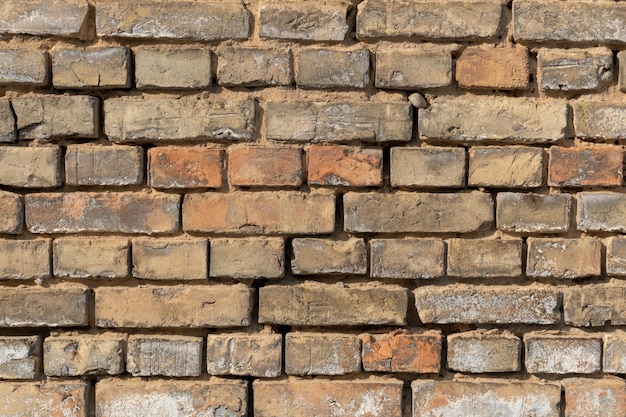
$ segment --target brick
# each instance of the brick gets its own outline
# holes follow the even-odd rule
[[[500,332],[477,330],[447,335],[447,365],[449,369],[460,372],[475,373],[485,373],[516,372],[520,370],[521,340],[510,332]]]
[[[259,288],[259,323],[312,326],[367,325],[380,325],[385,324],[404,325],[406,321],[408,295],[405,289],[395,285],[375,286],[369,286],[357,285],[340,287],[336,285],[305,283],[305,284],[286,286],[272,285]]]
[[[427,3],[416,0],[411,0],[399,3],[387,0],[367,0],[359,4],[358,9],[356,29],[358,38],[395,37],[408,37],[432,39],[462,39],[493,38],[498,32],[503,8],[499,2],[488,1],[464,2],[459,1],[449,2],[440,1]]]
[[[525,366],[529,373],[565,374],[572,373],[587,374],[601,371],[602,342],[601,338],[564,333],[558,334],[538,333],[532,332],[524,334],[525,354]]]
[[[447,244],[448,250],[447,275],[451,277],[465,278],[478,277],[484,278],[491,277],[517,277],[522,275],[522,239],[448,239]]]
[[[148,149],[148,182],[150,186],[158,188],[219,188],[222,184],[222,150],[200,147],[157,147]]]
[[[621,92],[626,91],[626,54],[623,50],[617,53],[618,65],[618,85]]]
[[[172,141],[210,138],[215,139],[230,139],[251,140],[254,132],[255,105],[251,100],[224,100],[220,98],[203,99],[195,96],[186,96],[175,100],[164,98],[141,98],[127,97],[106,99],[104,103],[105,123],[105,132],[111,141],[118,142]],[[154,124],[154,120],[159,120],[159,125]]]
[[[320,145],[312,145],[308,150],[308,178],[307,183],[314,185],[339,186],[376,186],[382,184],[382,174],[383,154],[381,149],[367,149],[337,145],[328,146]]]
[[[24,240],[18,240],[0,239],[0,280],[5,279],[19,279],[44,278],[50,276],[50,247],[51,241],[48,239]]]
[[[139,4],[133,3],[101,3],[96,8],[96,29],[98,37],[113,37],[143,39],[189,39],[207,41],[230,39],[246,39],[250,31],[249,15],[243,4],[235,1],[211,2],[182,2],[173,7],[169,1],[158,0]]]
[[[285,335],[285,372],[289,375],[342,375],[361,372],[361,342],[357,336],[337,333],[322,333],[290,332]]]
[[[207,240],[202,238],[169,239],[137,238],[132,240],[132,260],[133,264],[132,273],[135,278],[158,280],[183,280],[204,279],[208,278],[208,247]]]
[[[608,241],[606,252],[606,273],[611,276],[626,276],[626,239],[619,237],[610,237]]]
[[[557,187],[606,186],[616,186],[621,185],[623,176],[623,150],[621,146],[596,146],[579,148],[551,147],[549,152],[548,185]]]
[[[376,67],[375,84],[377,88],[409,90],[442,87],[452,84],[452,57],[450,51],[440,45],[434,46],[430,45],[426,46],[421,45],[410,48],[401,48],[394,46],[376,51]]]
[[[82,286],[54,286],[52,287],[7,287],[0,289],[0,305],[2,305],[2,314],[0,322],[0,327],[63,327],[88,326],[88,297],[87,288]]]
[[[444,273],[444,257],[445,245],[443,241],[432,239],[424,239],[407,238],[403,239],[370,239],[370,254],[371,258],[370,269],[370,275],[375,278],[424,279],[442,277]]]
[[[260,417],[295,417],[305,415],[309,417],[346,416],[375,417],[379,416],[394,417],[402,417],[402,382],[394,379],[377,380],[332,381],[318,380],[264,381],[253,381],[254,397],[254,415]]]
[[[292,241],[292,254],[291,267],[293,275],[338,274],[350,274],[363,275],[367,273],[367,254],[364,239],[353,238],[343,241],[326,239],[310,238],[294,238]]]
[[[512,285],[504,286],[455,285],[451,286],[436,287],[428,286],[420,287],[415,290],[415,304],[420,318],[423,323],[432,323],[443,324],[454,323],[477,324],[489,323],[496,324],[524,323],[531,324],[555,324],[561,320],[560,303],[560,293],[557,289],[550,287],[541,287],[531,288]]]
[[[7,0],[4,7],[0,10],[0,33],[9,34],[25,34],[41,36],[58,36],[85,39],[90,39],[90,34],[87,29],[88,23],[89,5],[85,0],[69,1],[62,0],[38,1]]]
[[[101,146],[79,145],[70,145],[66,147],[65,160],[65,179],[67,184],[74,185],[89,185],[120,186],[141,184],[143,180],[143,149],[139,147],[127,146]]]
[[[176,231],[179,226],[179,220],[180,195],[151,192],[74,192],[72,193],[50,193],[30,194],[25,197],[25,214],[27,227],[33,233],[70,233],[93,232],[146,233],[146,234],[165,233]]]
[[[0,184],[10,186],[22,188],[53,188],[61,185],[60,168],[60,148],[57,146],[33,147],[18,147],[2,146],[0,149],[0,166],[4,166],[0,174]]]
[[[626,116],[626,105],[620,102],[610,101],[597,101],[585,102],[575,101],[570,103],[573,109],[574,127],[577,137],[585,140],[590,139],[613,140],[626,139],[626,130],[622,124],[622,122]]]
[[[187,328],[220,327],[240,327],[249,325],[252,290],[241,284],[236,285],[209,285],[157,287],[153,286],[137,287],[100,287],[95,289],[95,319],[97,327],[166,328],[183,327]],[[142,300],[141,306],[137,304],[137,300]]]
[[[157,380],[147,381],[136,378],[124,380],[108,378],[98,381],[96,385],[97,398],[95,403],[96,415],[103,417],[117,417],[125,415],[132,415],[136,417],[183,417],[194,415],[241,417],[247,416],[247,382],[235,380],[221,380],[215,379],[208,381],[169,380],[165,383]]]
[[[260,36],[266,38],[272,38],[317,41],[342,41],[348,32],[349,26],[346,17],[349,5],[345,2],[332,0],[319,4],[302,1],[285,2],[280,4],[265,0],[260,6],[259,12]]]
[[[4,191],[0,191],[0,233],[13,234],[20,234],[23,228],[24,214],[23,198],[18,194]]]
[[[568,239],[528,238],[528,258],[526,270],[527,275],[533,277],[578,278],[601,275],[602,243],[596,238]]]
[[[281,375],[282,369],[282,334],[253,334],[233,333],[229,334],[214,335],[210,334],[207,337],[207,370],[210,375],[230,375],[264,377],[277,377]]]
[[[124,354],[126,343],[126,336],[122,334],[107,333],[103,334],[62,334],[53,335],[46,338],[43,345],[44,371],[46,376],[57,376],[106,375],[115,375],[123,373],[125,369],[124,362]]]
[[[456,62],[456,80],[462,88],[492,89],[505,90],[525,89],[529,84],[530,68],[528,49],[522,46],[499,48],[488,46],[467,47]]]
[[[35,379],[38,375],[40,366],[41,348],[41,336],[2,336],[0,339],[0,379]]]
[[[369,83],[370,54],[368,49],[344,50],[338,50],[326,48],[302,49],[298,54],[296,62],[297,69],[295,79],[298,87],[303,88],[323,89],[330,88],[365,88]]]
[[[539,85],[542,90],[579,91],[595,90],[610,82],[612,78],[613,62],[613,55],[611,50],[605,47],[584,49],[540,49],[537,55]]]
[[[233,146],[228,148],[228,180],[231,185],[242,186],[284,186],[299,187],[302,183],[302,150],[298,148],[288,148],[269,146]]]
[[[411,385],[413,397],[413,408],[414,416],[427,417],[468,415],[477,416],[493,416],[501,413],[509,417],[556,417],[560,416],[561,386],[554,383],[496,380],[488,380],[484,379],[477,381],[446,381],[416,380]]]
[[[227,194],[206,193],[186,195],[183,204],[183,227],[185,231],[197,231],[221,233],[250,234],[315,234],[332,233],[335,225],[335,197],[330,194],[308,194],[297,192],[258,192],[254,193],[240,192],[232,192]],[[207,210],[211,212],[212,216],[205,216]]]
[[[570,136],[567,115],[567,106],[565,101],[554,99],[546,99],[539,101],[535,99],[504,97],[460,97],[456,98],[442,98],[431,101],[428,108],[418,110],[418,127],[420,136],[426,140],[442,140],[462,142],[504,141],[514,143],[552,143]]]
[[[100,237],[94,238],[68,237],[56,238],[53,243],[53,266],[54,276],[60,277],[79,278],[101,277],[112,278],[121,278],[129,275],[129,268],[128,264],[130,247],[127,239]]]
[[[11,107],[10,101],[7,99],[0,99],[0,143],[5,142],[14,142],[17,138],[16,123],[15,116]]]
[[[88,394],[90,389],[88,383],[76,381],[63,383],[59,382],[13,383],[8,382],[0,384],[0,415],[7,416],[43,416],[88,417]]]
[[[6,49],[0,49],[0,85],[39,86],[44,86],[48,84],[48,60],[46,52],[38,50],[16,49]]]
[[[209,49],[201,47],[191,47],[180,45],[160,45],[156,46],[139,46],[133,49],[134,55],[135,81],[136,87],[141,89],[156,88],[203,88],[210,87],[212,82],[212,57]]]
[[[256,238],[210,238],[210,277],[227,277],[241,279],[280,278],[284,275],[285,255],[284,240],[281,238],[260,237]]]
[[[174,377],[180,377],[199,376],[202,368],[202,353],[203,339],[199,337],[184,336],[130,335],[128,339],[128,345],[126,355],[126,370],[134,376],[151,376],[158,375]]]
[[[51,53],[52,59],[52,80],[54,87],[60,89],[69,88],[73,89],[90,88],[127,88],[131,87],[130,64],[130,49],[123,47],[109,47],[107,48],[53,49]]]
[[[99,101],[96,97],[80,95],[70,96],[48,95],[25,95],[12,98],[11,103],[15,114],[18,139],[45,139],[65,137],[98,138],[99,114]]]
[[[290,49],[225,47],[218,50],[217,76],[218,84],[226,86],[244,86],[248,87],[271,86],[285,86],[293,83],[292,57]]]
[[[442,344],[442,337],[439,331],[431,331],[412,333],[406,330],[401,330],[386,334],[361,334],[362,346],[362,355],[363,369],[367,372],[399,372],[422,373],[438,373],[440,369]]]
[[[606,373],[622,374],[626,372],[626,333],[620,330],[615,330],[610,333],[605,333],[603,336],[603,352],[602,356],[603,360],[603,371]]]
[[[563,379],[562,384],[565,394],[565,417],[616,417],[623,416],[626,412],[626,387],[623,380],[617,378],[595,379],[573,378],[571,379]]]
[[[603,192],[581,192],[577,194],[577,229],[581,231],[626,232],[626,196],[619,193]]]
[[[563,306],[565,323],[579,327],[600,326],[607,324],[617,326],[626,324],[626,304],[623,302],[626,297],[626,288],[613,285],[589,285],[591,286],[570,287],[563,291]]]
[[[497,228],[506,232],[529,233],[559,233],[568,231],[570,227],[570,216],[572,204],[572,197],[568,194],[559,194],[511,193],[497,193],[496,204],[496,220]]]
[[[344,194],[344,230],[351,232],[373,232],[377,233],[422,232],[444,233],[449,232],[461,233],[487,229],[493,225],[493,202],[490,195],[482,192],[461,193],[457,194],[449,193],[412,193],[400,192],[393,194],[363,193],[351,193]]]
[[[288,103],[280,102],[269,102],[266,108],[266,137],[271,140],[302,142],[341,142],[358,140],[369,142],[406,141],[411,140],[412,132],[412,107],[407,103],[352,102],[344,103],[327,103],[305,102]]]
[[[440,147],[427,148],[393,147],[390,152],[390,178],[392,187],[461,187],[465,186],[466,166],[466,151],[462,148],[452,148]]]
[[[477,186],[511,188],[534,188],[544,186],[544,166],[545,154],[543,149],[518,146],[502,147],[497,146],[483,147],[476,146],[469,149],[469,162],[468,183],[472,186]]]

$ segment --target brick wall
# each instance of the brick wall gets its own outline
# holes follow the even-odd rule
[[[0,9],[0,416],[133,417],[463,417],[623,417],[626,413],[626,237],[626,193],[623,187],[623,147],[626,136],[626,45],[626,3],[613,1],[497,0],[156,1],[3,0]]]

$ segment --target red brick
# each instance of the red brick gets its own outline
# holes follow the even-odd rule
[[[156,147],[148,150],[148,169],[149,185],[156,188],[219,188],[222,184],[222,150],[199,147]]]
[[[562,380],[562,384],[565,392],[565,417],[621,417],[626,415],[626,385],[622,379],[618,378],[590,379],[576,378]]]
[[[23,228],[24,214],[24,206],[22,197],[18,194],[2,191],[0,191],[0,233],[13,234],[20,234]]]
[[[577,148],[550,147],[548,185],[561,187],[574,186],[614,186],[621,185],[624,159],[622,146],[597,146]]]
[[[63,383],[57,382],[19,383],[4,382],[0,383],[0,416],[18,416],[85,417],[90,415],[88,408],[88,393],[90,389],[88,384],[76,381]]]
[[[364,370],[370,372],[400,372],[423,373],[439,373],[441,362],[442,339],[441,332],[433,331],[410,333],[406,329],[386,334],[361,334],[362,344],[362,360]]]
[[[382,184],[382,149],[365,149],[346,146],[322,146],[312,145],[308,151],[308,183],[316,185],[341,186],[376,186]]]
[[[522,46],[501,48],[479,46],[466,48],[456,63],[456,78],[461,88],[489,88],[506,90],[523,89],[528,86],[530,71],[528,49]]]
[[[299,187],[302,182],[302,150],[298,148],[292,148],[248,146],[233,146],[228,149],[228,177],[230,185],[243,186],[288,186]]]

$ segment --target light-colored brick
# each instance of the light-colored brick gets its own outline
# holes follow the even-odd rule
[[[207,339],[207,370],[210,375],[230,375],[264,377],[277,377],[281,375],[282,369],[282,334],[251,334],[233,333],[216,335],[208,334]]]
[[[85,39],[89,39],[91,35],[86,27],[89,13],[89,2],[82,0],[67,1],[63,0],[35,1],[7,0],[0,12],[0,33],[9,34],[25,34],[41,36],[58,36]]]
[[[183,280],[204,279],[208,278],[208,247],[207,240],[203,238],[168,239],[137,238],[132,240],[132,258],[133,266],[132,273],[134,277],[155,280]]]
[[[563,306],[565,323],[571,325],[579,327],[600,326],[607,324],[615,326],[625,325],[626,323],[626,287],[611,285],[588,285],[584,286],[569,287],[563,291]]]
[[[18,194],[4,191],[0,191],[0,233],[13,234],[19,234],[22,232],[24,219],[24,206],[22,197]]]
[[[496,223],[499,230],[522,233],[559,233],[568,231],[570,227],[570,217],[572,202],[572,197],[568,194],[503,193],[498,193],[496,200]]]
[[[139,46],[133,49],[134,55],[135,86],[141,89],[160,88],[206,88],[211,86],[212,80],[212,57],[209,49],[196,46],[191,47],[179,45],[160,45],[156,46]]]
[[[9,382],[0,384],[0,416],[52,416],[75,417],[88,417],[88,394],[90,389],[88,383],[77,381],[75,382],[52,382],[18,383]]]
[[[626,115],[626,104],[618,101],[575,101],[570,103],[573,110],[574,128],[577,137],[586,140],[590,139],[613,140],[626,139],[626,129],[622,123]]]
[[[0,339],[0,379],[34,379],[38,376],[41,358],[41,336],[2,336]]]
[[[107,333],[94,335],[90,334],[69,334],[61,333],[46,338],[43,345],[44,371],[45,375],[59,377],[63,376],[100,375],[115,375],[123,373],[125,369],[124,362],[124,354],[126,342],[126,336],[122,334]]]
[[[296,72],[295,79],[298,87],[315,89],[336,88],[365,88],[369,83],[370,54],[368,49],[340,50],[325,48],[302,49],[298,54],[296,61]]]
[[[284,242],[283,238],[260,237],[256,238],[210,238],[210,277],[229,277],[237,279],[281,278],[284,274],[285,254]]]
[[[370,254],[371,258],[370,269],[370,276],[377,278],[422,279],[436,278],[444,275],[444,257],[445,245],[443,241],[432,239],[424,239],[407,238],[403,239],[370,239]]]
[[[129,275],[129,243],[127,239],[99,237],[95,238],[69,237],[55,238],[53,245],[53,267],[54,275],[58,277],[83,278],[94,277],[121,278]]]
[[[528,257],[526,275],[533,277],[578,278],[601,275],[601,253],[602,245],[600,241],[594,238],[568,239],[528,238]]]
[[[60,160],[61,152],[59,146],[28,147],[0,146],[0,164],[3,168],[0,172],[0,184],[10,186],[22,188],[53,188],[61,185],[60,166]]]
[[[376,52],[376,67],[375,84],[377,88],[409,90],[440,87],[450,85],[452,81],[452,57],[450,51],[440,45],[436,47],[431,45],[425,46],[420,45],[412,48],[400,48],[395,46],[383,48]]]
[[[321,3],[301,1],[277,3],[265,0],[261,5],[259,11],[260,37],[271,38],[317,41],[342,41],[348,32],[349,27],[346,17],[348,10],[348,4],[342,1],[332,0]]]
[[[361,372],[361,342],[357,336],[337,333],[321,333],[289,332],[285,337],[285,372],[289,375],[342,375]]]
[[[51,243],[50,239],[18,240],[0,239],[0,280],[7,279],[20,279],[43,278],[50,276],[50,249]]]
[[[448,259],[447,264],[447,275],[451,277],[464,278],[479,277],[483,278],[492,277],[517,277],[522,275],[522,239],[448,239],[447,244]]]
[[[516,372],[520,369],[521,348],[522,344],[519,338],[508,332],[499,332],[478,330],[452,334],[447,337],[447,365],[449,369],[460,372],[475,373]]]
[[[626,51],[621,51],[617,53],[619,73],[618,71],[618,84],[619,88],[622,92],[626,91]]]
[[[49,80],[48,71],[48,60],[47,55],[44,51],[23,49],[14,49],[2,48],[0,51],[0,85],[41,86],[47,85]]]
[[[102,146],[80,145],[70,145],[66,147],[65,160],[65,179],[67,184],[74,185],[93,185],[120,186],[141,184],[143,180],[143,151],[141,147],[127,146]]]
[[[307,152],[308,159],[307,182],[314,185],[339,186],[376,186],[382,184],[382,174],[383,154],[381,149],[367,149],[337,145],[326,146],[322,145],[312,145]]]
[[[291,148],[268,146],[233,146],[228,148],[228,180],[231,185],[242,186],[284,186],[299,187],[302,183],[302,150],[298,148]]]
[[[612,237],[608,239],[606,254],[606,273],[611,276],[616,276],[621,277],[626,276],[626,239],[619,237]]]
[[[524,335],[525,353],[525,362],[526,370],[531,373],[566,374],[572,373],[585,374],[601,371],[602,339],[598,337],[563,333],[558,334],[540,333],[531,332]]]
[[[626,386],[623,380],[618,378],[588,379],[576,378],[562,380],[562,384],[565,394],[565,417],[619,417],[626,414]]]
[[[551,147],[549,153],[548,186],[561,187],[602,186],[620,186],[623,178],[624,152],[621,146],[595,146],[593,147],[576,147],[572,148],[560,147]]]
[[[509,90],[524,89],[529,85],[530,67],[528,49],[522,46],[498,48],[490,46],[467,47],[456,62],[456,80],[462,88],[467,88]]]
[[[498,187],[507,188],[534,188],[544,186],[544,166],[545,154],[543,149],[517,146],[505,147],[491,146],[489,147],[470,147],[469,152],[469,163],[468,182],[470,186]]]
[[[390,150],[390,178],[392,187],[443,187],[448,188],[461,187],[465,186],[466,166],[466,151],[462,148],[453,148],[439,147],[425,148],[395,147]]]
[[[615,330],[611,332],[603,334],[603,352],[602,356],[603,360],[603,372],[607,373],[622,374],[626,373],[626,332],[619,330]]]
[[[60,48],[51,50],[52,62],[52,82],[55,88],[59,89],[104,88],[127,88],[131,86],[130,65],[130,49],[123,47],[113,47],[99,48],[84,48],[76,49]]]
[[[577,229],[583,231],[622,232],[626,232],[626,196],[620,193],[606,192],[582,192],[577,194]]]
[[[362,355],[363,369],[368,372],[399,372],[422,373],[439,373],[441,362],[442,338],[440,331],[410,332],[404,329],[387,334],[361,334],[362,346]]]
[[[611,50],[605,47],[584,49],[540,49],[537,55],[539,86],[543,90],[578,91],[595,90],[611,81],[613,65],[613,55]]]
[[[7,99],[0,99],[0,143],[5,142],[14,142],[17,138],[16,123],[15,116],[11,107],[10,101]]]
[[[367,253],[365,243],[363,239],[353,238],[344,241],[336,240],[313,238],[294,238],[292,241],[292,253],[291,268],[294,275],[339,274],[350,274],[363,275],[367,273]]]
[[[126,370],[134,376],[149,376],[160,375],[174,377],[182,377],[199,376],[202,369],[202,351],[203,341],[201,337],[181,336],[137,335],[129,335],[126,356]]]
[[[150,186],[158,188],[219,188],[222,184],[222,150],[200,147],[156,147],[148,150],[148,182]]]
[[[220,85],[229,86],[244,86],[248,87],[271,86],[285,86],[293,83],[293,67],[291,51],[288,49],[237,47],[225,47],[218,50],[217,75],[217,80]]]

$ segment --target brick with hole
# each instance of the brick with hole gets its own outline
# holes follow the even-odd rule
[[[273,86],[287,86],[293,82],[293,75],[291,50],[282,48],[237,47],[223,47],[217,50],[217,82],[224,86],[241,86],[250,87]]]
[[[173,335],[130,335],[128,338],[126,356],[126,369],[132,376],[146,376],[195,377],[199,376],[202,370],[202,353],[203,341],[201,337]]]
[[[124,354],[126,347],[126,335],[117,333],[87,334],[57,333],[45,338],[43,346],[44,372],[46,376],[59,377],[70,377],[86,375],[115,375],[122,374],[125,370],[125,361]]]
[[[528,258],[526,270],[527,275],[533,277],[542,277],[565,278],[570,279],[601,275],[602,244],[598,239],[585,237],[580,239],[538,238],[528,238],[527,242],[528,248]]]
[[[363,275],[367,273],[367,253],[365,243],[363,239],[353,238],[344,241],[314,238],[294,238],[292,241],[292,255],[291,268],[294,275],[340,274],[348,274]]]
[[[441,366],[442,336],[439,331],[417,331],[399,330],[386,334],[364,334],[360,335],[362,342],[362,355],[363,369],[368,372],[385,372],[438,373]]]
[[[49,78],[48,71],[48,56],[46,52],[38,50],[7,48],[2,48],[0,51],[0,85],[40,86],[45,86],[48,82]]]
[[[357,89],[364,88],[369,84],[370,54],[369,49],[340,50],[327,48],[306,48],[296,54],[296,71],[295,80],[298,87],[312,89],[345,88]]]
[[[517,233],[562,233],[569,231],[572,205],[572,196],[568,194],[547,194],[502,192],[497,194],[496,201],[496,223],[499,230]]]
[[[225,277],[241,279],[281,278],[285,272],[285,244],[283,238],[263,237],[253,237],[249,238],[210,238],[210,252],[209,273],[210,277]]]
[[[134,66],[136,87],[140,89],[195,89],[211,87],[212,82],[212,56],[209,48],[198,46],[168,45],[142,46],[134,47]]]
[[[0,165],[5,168],[0,173],[0,184],[7,186],[23,188],[53,188],[61,186],[61,147],[55,146],[20,147],[8,146],[2,146],[0,149]]]
[[[445,243],[441,240],[429,239],[403,238],[405,239],[373,239],[369,240],[370,248],[370,275],[375,278],[426,279],[442,277],[445,271],[444,262]]]
[[[466,169],[466,151],[462,148],[440,147],[421,148],[393,147],[390,152],[390,178],[392,187],[405,187],[409,188],[420,187],[431,187],[460,188],[465,185]]]
[[[469,149],[469,161],[468,182],[469,186],[480,186],[498,188],[534,188],[544,186],[544,166],[545,154],[542,149],[529,147],[515,146],[490,146],[486,147],[474,146]]]
[[[0,379],[28,380],[36,378],[40,372],[41,354],[41,336],[2,336],[0,339],[0,352],[3,352],[0,356]]]
[[[383,47],[376,52],[376,67],[375,84],[377,88],[386,89],[412,90],[417,89],[442,87],[452,84],[452,56],[450,50],[440,45],[420,45],[410,48],[400,48],[395,45],[388,45],[387,47]]]
[[[576,147],[572,148],[558,147],[551,147],[549,152],[548,185],[556,187],[606,186],[616,186],[621,185],[623,177],[624,152],[621,146],[596,146],[592,147]]]
[[[303,170],[302,165],[302,150],[298,148],[293,148],[269,146],[235,146],[228,147],[228,180],[231,185],[247,187],[299,187],[302,183]]]
[[[573,333],[542,333],[532,332],[524,334],[525,356],[525,365],[528,373],[545,374],[590,374],[600,371],[602,367],[602,339],[593,335],[589,335]]]
[[[269,333],[250,334],[240,333],[218,334],[211,334],[207,335],[207,370],[210,375],[230,375],[264,377],[279,377],[282,372],[282,335]]]
[[[0,233],[10,234],[12,235],[21,233],[23,229],[24,215],[24,204],[21,195],[5,191],[0,191]]]
[[[288,332],[285,338],[285,372],[289,375],[305,376],[310,375],[343,375],[361,372],[361,341],[356,335],[339,333]]]
[[[143,149],[135,146],[103,146],[81,145],[70,145],[66,147],[65,160],[65,179],[67,184],[74,185],[86,185],[121,186],[142,184],[143,180]]]
[[[335,0],[329,1],[322,4],[302,1],[285,2],[280,4],[265,0],[261,3],[259,9],[259,33],[262,38],[270,38],[315,41],[342,41],[348,32],[349,26],[346,17],[348,10],[348,4],[344,2]]]
[[[518,337],[509,332],[477,330],[451,334],[447,336],[447,367],[454,371],[470,373],[487,373],[516,372],[520,370],[520,366],[522,342]]]
[[[312,185],[357,187],[374,186],[381,185],[383,180],[382,175],[383,155],[381,149],[367,149],[347,146],[333,145],[326,146],[322,145],[313,145],[307,150],[308,162],[307,182]]]
[[[167,146],[165,147],[156,147],[148,149],[148,184],[155,188],[218,188],[222,185],[223,153],[221,149],[198,147],[183,147]]]
[[[131,240],[132,246],[132,260],[133,264],[132,273],[134,277],[155,280],[183,280],[204,279],[208,278],[208,244],[206,239],[202,238],[168,239],[136,238]]]
[[[530,74],[530,66],[528,48],[521,46],[496,48],[489,46],[466,47],[456,62],[456,80],[462,88],[471,89],[487,89],[510,90],[524,89],[528,86]]]

